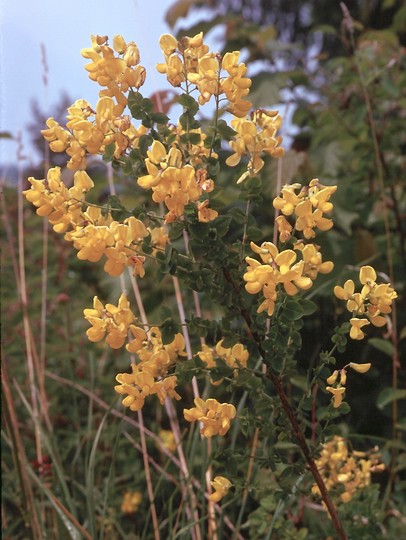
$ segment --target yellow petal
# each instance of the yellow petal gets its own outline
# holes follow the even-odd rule
[[[351,362],[349,363],[349,367],[360,373],[364,373],[368,371],[370,369],[371,365],[371,363],[365,363],[359,364]]]

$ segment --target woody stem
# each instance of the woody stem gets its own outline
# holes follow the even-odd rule
[[[327,488],[323,479],[312,456],[310,449],[293,410],[289,402],[283,386],[281,378],[268,367],[267,374],[274,386],[287,417],[292,427],[293,432],[299,446],[305,458],[309,468],[318,487],[322,498],[326,506],[338,535],[339,540],[348,540],[347,536],[339,517],[336,508],[329,495]],[[266,363],[267,354],[262,344],[262,340],[258,333],[254,330],[250,314],[246,308],[241,307],[240,312],[246,323],[259,352],[265,363]],[[240,292],[227,269],[223,269],[225,278],[232,286],[237,293]],[[240,307],[243,304],[239,303]]]

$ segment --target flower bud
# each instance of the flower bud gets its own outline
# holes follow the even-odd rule
[[[130,67],[138,65],[140,61],[140,55],[139,50],[137,46],[134,42],[130,42],[128,45],[123,58],[127,66]]]
[[[113,39],[113,48],[118,54],[122,54],[126,51],[127,47],[127,45],[124,39],[121,35],[115,35]]]

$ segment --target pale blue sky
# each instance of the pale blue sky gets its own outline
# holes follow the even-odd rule
[[[164,20],[165,13],[175,0],[119,0],[114,3],[106,0],[69,0],[65,2],[58,0],[0,0],[0,22],[1,26],[0,61],[1,80],[0,95],[0,129],[15,134],[21,131],[26,154],[32,155],[24,129],[30,118],[30,100],[35,96],[52,117],[52,107],[58,101],[62,91],[66,91],[72,99],[84,98],[95,105],[100,87],[89,79],[84,67],[87,61],[79,54],[81,49],[90,46],[90,34],[108,35],[111,39],[115,34],[122,34],[127,41],[135,41],[141,50],[141,61],[147,70],[147,80],[143,92],[146,96],[157,90],[167,87],[165,77],[155,72],[155,63],[163,61],[158,42],[160,35],[170,31]],[[9,163],[15,160],[16,143],[2,139],[1,144],[0,163]],[[41,43],[45,45],[49,74],[48,90],[45,90],[42,78]]]

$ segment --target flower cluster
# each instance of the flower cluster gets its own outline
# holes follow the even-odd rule
[[[304,263],[303,274],[308,277],[313,281],[318,277],[318,273],[327,274],[333,270],[334,266],[333,261],[323,261],[319,246],[315,244],[305,244],[301,241],[299,241],[294,244],[294,249],[301,252],[302,258]]]
[[[147,153],[145,164],[148,174],[138,178],[137,182],[143,189],[153,189],[152,200],[157,203],[164,203],[169,211],[166,217],[166,222],[171,222],[183,215],[186,204],[198,201],[202,194],[210,192],[214,189],[214,182],[208,178],[205,169],[196,169],[191,164],[185,163],[182,153],[177,147],[173,146],[167,151],[164,145],[156,139]],[[216,218],[218,213],[208,208],[208,201],[198,204],[199,217],[200,221],[207,221]]]
[[[127,350],[138,355],[140,362],[138,365],[141,370],[149,373],[154,377],[162,377],[166,375],[170,367],[177,361],[179,357],[183,358],[187,356],[185,349],[185,341],[183,335],[178,333],[174,336],[174,340],[171,343],[164,345],[162,341],[161,333],[158,327],[152,327],[149,332],[149,337],[148,341],[144,341],[134,335],[134,340],[127,345]]]
[[[226,478],[222,476],[217,476],[211,481],[211,485],[215,491],[209,496],[209,500],[215,502],[219,502],[228,492],[231,487],[232,487],[232,483]]]
[[[189,409],[184,409],[183,413],[186,420],[190,422],[201,421],[201,434],[207,438],[217,435],[223,436],[227,433],[231,425],[231,421],[236,415],[236,409],[233,404],[224,403],[220,403],[215,399],[209,398],[206,401],[198,397],[194,401],[196,407]]]
[[[372,323],[375,327],[381,327],[385,325],[387,321],[387,315],[392,312],[391,306],[392,302],[397,296],[396,292],[388,283],[377,284],[377,275],[375,270],[370,266],[361,266],[359,274],[359,278],[360,282],[363,286],[360,292],[355,292],[355,285],[353,280],[347,280],[342,287],[337,285],[334,289],[335,296],[341,300],[346,301],[347,310],[352,313],[351,324],[350,337],[355,340],[359,340],[363,339],[365,335],[362,328]]]
[[[97,296],[94,297],[93,304],[93,309],[85,309],[84,312],[85,319],[93,326],[86,331],[88,339],[93,342],[97,342],[103,340],[106,336],[106,342],[112,349],[118,349],[122,347],[127,339],[128,331],[135,331],[136,327],[138,331],[144,332],[146,339],[146,334],[142,329],[135,326],[136,318],[130,308],[129,301],[123,293],[119,299],[118,305],[108,304],[104,306]]]
[[[224,360],[226,364],[234,370],[234,376],[238,375],[238,369],[246,367],[249,356],[248,350],[240,343],[235,344],[230,348],[224,348],[222,344],[224,340],[220,340],[213,349],[205,344],[202,346],[202,350],[197,353],[199,357],[206,365],[208,369],[216,367],[216,357]],[[215,381],[211,380],[212,384],[219,385],[224,380],[222,379]]]
[[[344,397],[346,381],[347,381],[347,368],[351,368],[359,373],[365,373],[371,368],[371,363],[365,363],[359,364],[351,362],[339,370],[334,370],[332,374],[326,379],[327,385],[326,390],[332,394],[332,399],[333,407],[336,408],[340,407]]]
[[[61,233],[65,232],[68,228],[80,222],[82,216],[81,207],[84,200],[84,196],[94,185],[93,181],[85,171],[77,171],[74,175],[74,182],[72,187],[68,189],[61,179],[61,171],[60,167],[55,167],[48,170],[47,178],[42,180],[38,180],[31,177],[27,179],[31,185],[30,189],[22,191],[28,201],[38,208],[36,212],[42,217],[47,217],[56,232]]]
[[[186,357],[185,342],[182,334],[176,334],[172,342],[164,346],[159,328],[153,326],[149,331],[149,335],[142,329],[133,325],[128,328],[133,338],[125,347],[129,352],[138,354],[139,362],[131,364],[132,374],[122,373],[117,375],[116,379],[120,384],[114,387],[119,394],[129,394],[122,401],[123,405],[134,411],[140,410],[143,406],[146,396],[156,394],[162,405],[167,396],[177,399],[181,399],[175,390],[177,383],[176,375],[168,375],[169,368],[176,363],[179,357]]]
[[[323,214],[329,212],[333,209],[333,205],[329,200],[331,196],[336,190],[338,186],[325,186],[321,184],[318,179],[312,179],[308,186],[302,186],[297,183],[291,185],[287,185],[282,188],[282,196],[277,196],[273,202],[273,206],[284,215],[279,217],[278,222],[279,231],[282,236],[281,241],[286,242],[290,237],[290,232],[292,228],[285,216],[291,216],[293,213],[296,217],[295,226],[296,231],[302,231],[305,238],[310,239],[315,237],[315,228],[324,231],[330,230],[333,225],[332,220],[324,217]]]
[[[227,52],[222,59],[220,55],[209,51],[209,47],[203,42],[203,32],[191,37],[185,37],[179,42],[174,36],[167,34],[161,36],[159,44],[164,55],[165,63],[156,64],[158,72],[165,74],[170,84],[175,87],[179,87],[183,83],[195,85],[199,92],[198,102],[202,105],[208,102],[212,96],[224,96],[230,103],[228,110],[236,116],[241,117],[246,115],[252,104],[244,99],[248,94],[251,84],[251,80],[245,76],[247,71],[246,65],[239,62],[239,51]],[[223,70],[228,75],[222,75]]]
[[[89,73],[89,78],[97,83],[106,89],[100,91],[100,97],[108,97],[113,98],[117,101],[112,112],[116,116],[121,115],[127,103],[127,99],[125,95],[130,88],[138,89],[144,84],[146,72],[144,67],[140,65],[140,54],[137,45],[132,41],[127,44],[121,35],[114,36],[113,41],[113,48],[108,46],[108,36],[95,36],[91,35],[92,46],[89,48],[82,49],[81,53],[83,57],[92,61],[84,67]]]
[[[127,44],[121,36],[115,36],[113,40],[113,49],[107,45],[108,36],[92,36],[92,47],[81,50],[82,56],[92,61],[84,67],[89,73],[89,77],[105,88],[99,92],[99,100],[94,110],[85,99],[78,99],[68,110],[66,129],[51,117],[46,121],[47,129],[42,130],[42,134],[53,152],[66,152],[70,157],[66,167],[74,170],[86,168],[86,153],[95,155],[106,152],[107,146],[114,144],[114,157],[118,158],[129,148],[134,148],[138,146],[139,138],[147,132],[147,128],[141,126],[137,129],[131,124],[131,118],[123,113],[127,103],[126,93],[131,89],[139,89],[145,81],[145,68],[139,65],[140,58],[137,45],[133,42]]]
[[[66,129],[56,122],[53,117],[46,121],[47,129],[41,131],[42,135],[49,143],[51,151],[58,152],[66,151],[70,158],[66,166],[74,170],[86,168],[86,153],[96,155],[105,152],[107,146],[114,144],[114,157],[118,158],[129,148],[137,148],[140,137],[146,133],[147,129],[141,125],[138,129],[132,124],[129,116],[117,115],[117,107],[113,99],[107,95],[100,98],[94,110],[86,100],[82,99],[76,101],[68,110]]]
[[[310,277],[304,275],[304,260],[296,262],[297,254],[292,250],[285,250],[280,253],[278,249],[272,242],[265,242],[258,246],[252,241],[250,245],[253,251],[258,254],[264,264],[262,264],[257,260],[250,257],[245,257],[248,264],[247,272],[243,275],[243,279],[247,282],[245,288],[249,294],[256,294],[261,291],[265,298],[256,311],[260,313],[266,310],[269,317],[273,314],[279,286],[283,285],[284,289],[288,295],[294,295],[298,293],[299,289],[306,290],[310,288],[313,283]]]
[[[141,221],[133,216],[127,218],[121,223],[110,219],[106,221],[98,208],[89,209],[84,214],[84,226],[80,224],[76,226],[74,230],[67,233],[65,239],[73,242],[73,246],[78,250],[78,259],[98,262],[104,255],[107,259],[104,265],[104,270],[111,276],[119,276],[127,266],[132,267],[134,275],[145,276],[145,271],[144,267],[145,257],[140,254],[142,240],[148,236],[150,232]]]
[[[139,365],[131,364],[132,373],[118,373],[115,380],[120,384],[114,387],[115,391],[120,394],[126,396],[122,401],[123,406],[128,407],[133,411],[138,411],[142,409],[146,397],[153,395],[157,396],[162,405],[168,397],[181,400],[181,396],[177,393],[175,389],[177,385],[177,379],[174,375],[166,377],[162,379],[156,380],[150,372],[142,370]]]
[[[261,156],[264,153],[276,157],[280,157],[284,155],[284,149],[280,147],[283,137],[275,135],[282,124],[282,120],[277,111],[268,111],[259,109],[251,113],[251,119],[247,118],[237,118],[231,121],[231,124],[236,133],[234,140],[229,143],[234,153],[226,159],[227,166],[236,166],[240,161],[243,156],[247,156],[248,160],[247,171],[241,175],[236,184],[242,183],[248,177],[256,174],[264,167],[264,161]]]
[[[23,192],[29,202],[38,207],[37,213],[42,216],[46,216],[56,232],[65,234],[65,240],[73,242],[74,247],[78,250],[78,259],[94,262],[100,261],[103,255],[107,258],[103,269],[111,276],[118,276],[123,272],[126,266],[132,267],[134,274],[143,277],[145,273],[143,265],[145,258],[140,252],[140,245],[143,239],[150,235],[154,246],[163,249],[168,238],[161,228],[151,231],[139,220],[132,216],[120,223],[112,219],[110,214],[104,215],[100,207],[90,206],[83,210],[85,202],[84,196],[94,185],[92,180],[85,171],[77,171],[74,175],[74,185],[68,189],[61,179],[61,170],[59,166],[49,169],[46,180],[38,180],[30,177],[31,188]]]
[[[342,437],[334,436],[331,440],[324,444],[319,459],[315,461],[319,470],[329,491],[336,488],[340,491],[340,498],[343,503],[349,502],[357,491],[371,484],[371,472],[378,472],[384,470],[384,464],[380,462],[380,456],[377,452],[376,446],[371,452],[350,451],[346,441]],[[321,495],[318,487],[315,483],[312,488],[312,493],[316,495]]]

